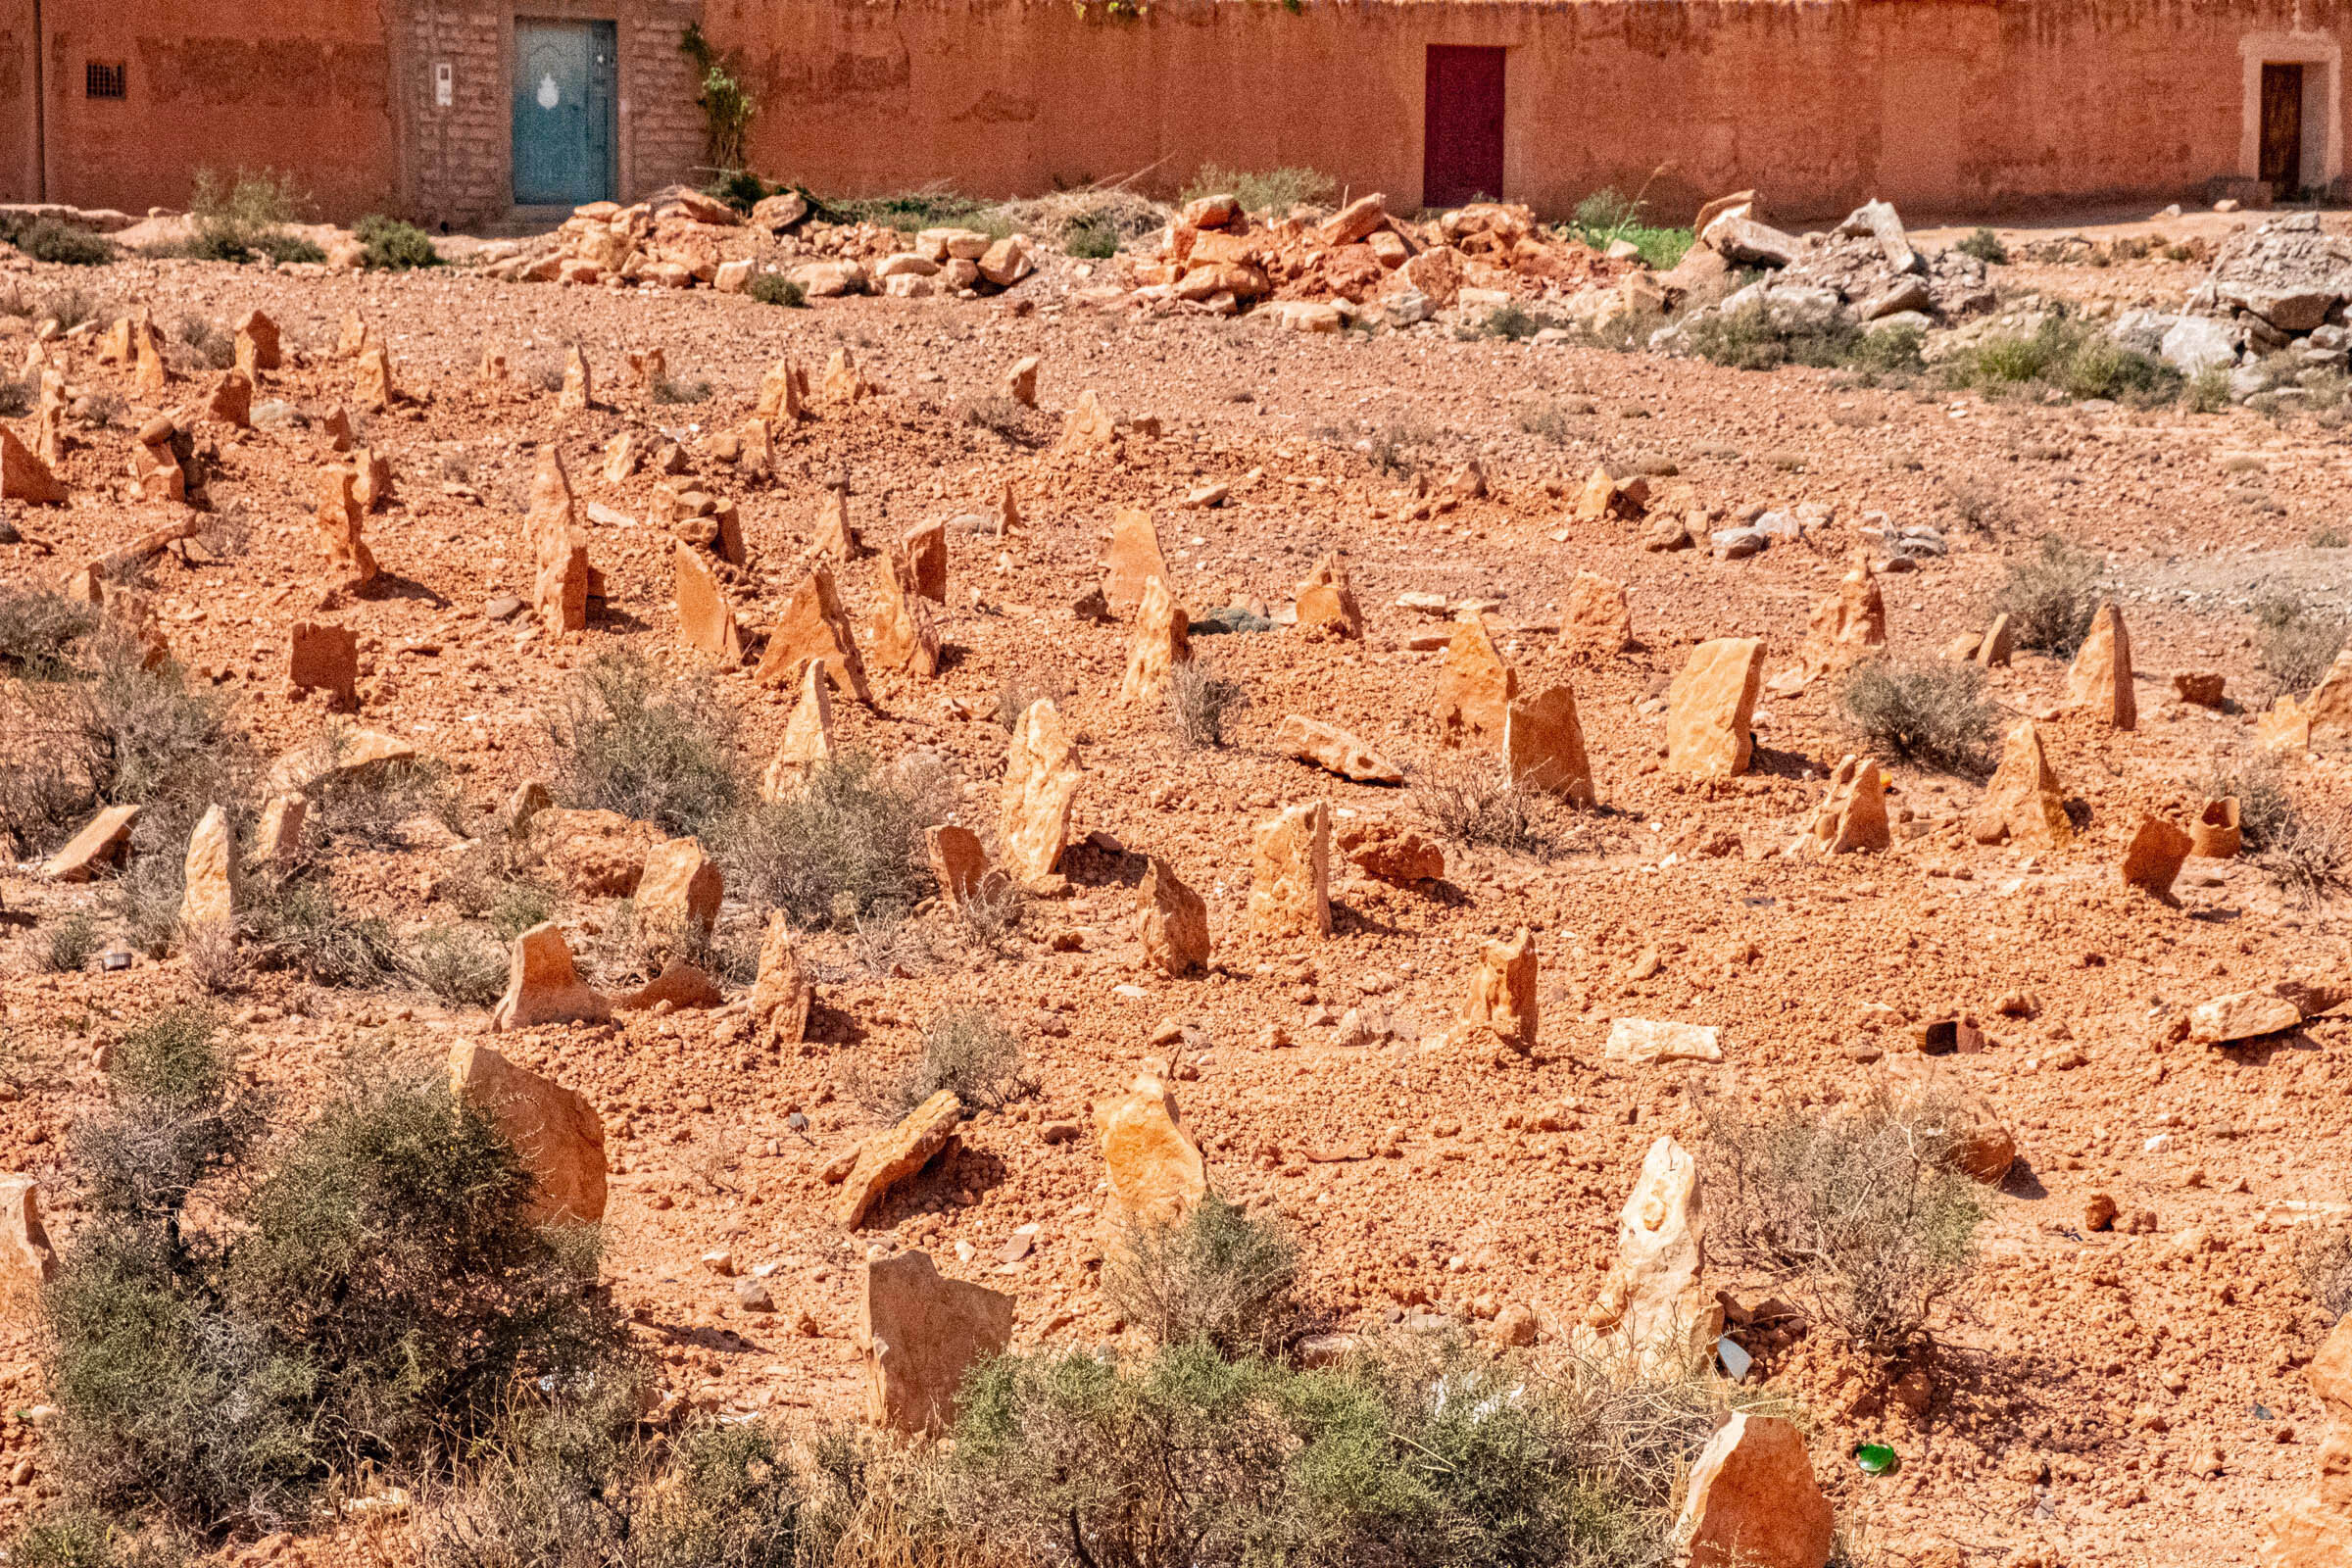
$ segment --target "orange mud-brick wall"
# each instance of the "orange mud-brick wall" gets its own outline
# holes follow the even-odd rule
[[[1657,216],[1686,219],[1705,195],[1755,185],[1777,219],[1807,220],[1884,196],[1915,219],[2101,201],[2197,199],[2262,177],[2279,189],[2328,188],[2342,175],[2341,48],[2352,0],[0,0],[0,198],[121,208],[184,207],[197,168],[289,171],[327,219],[381,209],[459,225],[500,221],[514,209],[517,24],[599,23],[616,42],[608,191],[625,201],[696,172],[704,141],[695,73],[676,42],[690,21],[735,58],[760,106],[751,141],[757,171],[840,195],[943,183],[975,195],[1013,195],[1130,175],[1152,193],[1170,194],[1206,163],[1244,169],[1305,165],[1402,207],[1482,192],[1560,215],[1601,186],[1646,193]]]

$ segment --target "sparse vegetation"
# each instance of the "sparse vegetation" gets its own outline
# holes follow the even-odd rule
[[[1102,1266],[1103,1298],[1126,1321],[1140,1326],[1161,1347],[1205,1342],[1226,1357],[1279,1354],[1299,1330],[1302,1315],[1294,1295],[1298,1273],[1298,1248],[1286,1233],[1213,1194],[1203,1198],[1178,1225],[1132,1222]]]
[[[32,261],[71,266],[102,266],[116,259],[116,246],[103,236],[48,217],[29,220],[17,219],[0,225],[0,236]]]
[[[676,378],[662,377],[655,381],[650,388],[650,400],[658,405],[692,405],[708,402],[713,393],[710,381],[698,378]]]
[[[1673,270],[1696,239],[1690,227],[1655,226],[1642,221],[1647,202],[1638,197],[1628,198],[1612,188],[1604,187],[1580,201],[1567,230],[1576,238],[1597,250],[1604,251],[1619,239],[1638,247],[1642,263],[1656,271]]]
[[[196,365],[213,369],[226,368],[235,363],[234,337],[215,320],[194,313],[185,313],[178,318],[172,328],[172,335]]]
[[[1042,444],[1041,438],[1034,428],[1035,418],[1032,412],[1010,397],[1001,394],[988,394],[974,399],[965,405],[963,418],[968,425],[989,431],[1016,445],[1032,447]]]
[[[98,626],[96,608],[48,590],[33,588],[0,588],[0,671],[26,680],[44,681],[66,679],[77,673],[72,651]]]
[[[394,760],[354,772],[329,771],[310,788],[306,833],[321,847],[409,848],[416,843],[420,824],[430,822],[461,838],[467,835],[461,803],[447,764],[434,760]],[[339,726],[326,731],[315,744],[315,753],[324,761],[339,756],[348,744],[349,730]]]
[[[2352,547],[2352,534],[2340,527],[2323,524],[2314,527],[2309,537],[2309,547],[2316,550],[2343,550]]]
[[[745,792],[733,750],[733,712],[704,686],[681,682],[658,691],[659,672],[639,656],[624,652],[602,653],[574,678],[550,730],[558,755],[557,795],[567,806],[607,809],[656,823],[670,835],[707,835],[738,805]]]
[[[802,786],[774,802],[757,802],[736,814],[716,843],[728,868],[729,884],[757,906],[782,907],[797,924],[853,927],[862,919],[903,919],[920,900],[929,877],[923,850],[923,829],[946,819],[952,805],[949,776],[938,763],[911,758],[888,768],[862,753],[847,752],[809,768]]]
[[[2076,399],[2102,398],[2144,406],[2177,398],[2184,381],[2180,371],[2165,363],[2119,344],[2098,325],[2060,310],[2048,312],[2031,333],[2003,333],[1984,337],[1967,351],[1944,362],[1942,371],[1946,384],[1994,392],[2031,385],[2054,389]]]
[[[745,292],[755,302],[764,305],[798,309],[807,307],[806,291],[801,284],[779,272],[763,271],[757,273],[749,280]]]
[[[2209,366],[2185,379],[2181,394],[2182,405],[2188,412],[2198,414],[2215,414],[2227,410],[2231,404],[2230,369],[2226,366]]]
[[[2096,612],[2104,566],[2097,557],[2081,550],[2058,534],[2045,535],[2034,558],[2011,563],[1991,605],[1995,612],[2011,615],[2011,633],[2018,646],[2068,657],[2078,650]]]
[[[1867,1350],[1890,1357],[1912,1352],[1931,1341],[1933,1312],[1969,1282],[1976,1257],[1975,1230],[1984,1215],[1969,1177],[1959,1169],[1955,1132],[1964,1117],[1948,1104],[1899,1104],[1880,1095],[1838,1115],[1797,1108],[1752,1114],[1724,1096],[1710,1103],[1701,1178],[1708,1196],[1710,1240],[1740,1260],[1768,1269],[1796,1293],[1812,1317]]]
[[[238,914],[249,955],[262,967],[291,969],[318,986],[365,989],[384,983],[395,971],[398,954],[388,926],[379,918],[354,916],[344,909],[331,884],[313,871],[298,869],[291,871],[260,871],[247,876]]]
[[[1233,195],[1247,214],[1284,216],[1296,207],[1327,204],[1338,191],[1338,181],[1313,170],[1300,167],[1284,167],[1253,172],[1226,169],[1212,164],[1202,166],[1179,195],[1179,202],[1187,203],[1211,195]]]
[[[1786,364],[1829,368],[1844,363],[1862,339],[1861,331],[1841,317],[1816,322],[1777,318],[1763,302],[1752,302],[1738,309],[1695,318],[1683,329],[1690,351],[1718,365],[1740,369],[1774,369]]]
[[[934,1014],[924,1028],[920,1058],[893,1084],[886,1104],[894,1114],[903,1115],[943,1090],[953,1090],[967,1110],[996,1110],[1014,1100],[1034,1093],[1037,1086],[1025,1076],[1019,1039],[986,1008],[949,1008]]]
[[[192,259],[243,263],[264,255],[278,263],[324,261],[324,255],[315,243],[288,230],[307,202],[295,186],[291,174],[242,169],[230,177],[210,167],[198,169],[189,205],[195,231],[185,243],[164,251]]]
[[[698,23],[689,23],[681,37],[681,47],[700,74],[698,102],[706,121],[705,167],[718,171],[742,171],[747,167],[749,133],[760,107],[742,80],[743,68],[738,51],[719,51],[703,33]]]
[[[403,963],[408,972],[436,997],[453,1007],[485,1008],[494,1004],[503,993],[508,979],[509,956],[505,946],[485,928],[466,922],[430,927],[411,942]]]
[[[353,235],[365,248],[365,268],[374,270],[405,270],[441,266],[442,261],[427,232],[415,224],[380,214],[363,216],[353,226]]]
[[[1489,846],[1514,854],[1542,856],[1551,844],[1543,819],[1544,808],[1533,796],[1514,787],[1494,760],[1457,757],[1445,757],[1414,775],[1411,786],[1414,804],[1435,834],[1459,846]]]
[[[868,222],[911,233],[932,227],[960,226],[996,238],[1005,238],[1013,231],[1009,220],[991,204],[956,193],[942,186],[865,198],[827,200],[821,204],[824,212],[840,221]]]
[[[50,926],[43,955],[46,968],[54,973],[73,973],[82,970],[99,950],[101,939],[96,923],[86,914],[75,913]]]
[[[2305,1292],[2332,1323],[2352,1312],[2352,1226],[2340,1224],[2308,1226],[2298,1231],[2293,1256],[2297,1273]]]
[[[1064,250],[1074,258],[1090,260],[1105,260],[1117,255],[1122,236],[1115,221],[1102,218],[1088,218],[1071,223],[1064,228],[1062,242]]]
[[[1979,227],[1954,247],[1961,252],[1988,265],[2005,265],[2009,259],[2004,245],[1995,231],[1988,227]]]
[[[1838,701],[1849,724],[1879,753],[1959,774],[1983,772],[1995,731],[1998,709],[1984,694],[1984,672],[1973,662],[1896,665],[1884,659],[1869,659],[1853,667],[1838,690]]]
[[[2344,645],[2348,628],[2342,615],[2318,609],[2297,595],[2271,594],[2257,600],[2253,607],[2257,627],[2258,660],[2278,693],[2301,695],[2317,686]]]
[[[1224,747],[1229,717],[1250,704],[1248,691],[1241,683],[1219,676],[1199,659],[1174,665],[1167,684],[1167,698],[1171,727],[1187,749],[1211,749]]]

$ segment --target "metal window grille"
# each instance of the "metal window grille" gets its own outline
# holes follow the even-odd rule
[[[127,67],[125,62],[108,64],[90,60],[86,64],[85,96],[91,99],[125,99]]]

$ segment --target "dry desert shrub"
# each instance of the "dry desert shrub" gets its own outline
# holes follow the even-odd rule
[[[2315,607],[2294,595],[2270,595],[2258,600],[2253,607],[2257,627],[2257,656],[2278,694],[2302,694],[2317,686],[2346,641],[2346,622],[2340,614]]]
[[[976,1008],[943,1008],[926,1023],[918,1058],[893,1074],[864,1074],[858,1097],[877,1113],[901,1118],[943,1090],[954,1092],[966,1110],[995,1110],[1037,1092],[1038,1084],[1023,1073],[1023,1054],[1018,1038],[988,1009]]]
[[[97,925],[88,915],[76,913],[51,926],[40,951],[43,966],[52,973],[73,973],[80,971],[98,952],[102,940]]]
[[[1790,1288],[1813,1318],[1866,1350],[1894,1357],[1932,1343],[1930,1320],[1936,1306],[1966,1286],[1975,1265],[1975,1230],[1984,1216],[1971,1180],[1958,1166],[1950,1108],[1928,1103],[1899,1105],[1882,1095],[1836,1115],[1792,1108],[1754,1114],[1723,1096],[1707,1106],[1707,1138],[1700,1157],[1711,1221],[1710,1236],[1734,1257],[1768,1270]]]
[[[2098,557],[2080,550],[2059,535],[2045,535],[2034,558],[2011,563],[1991,607],[1996,613],[2010,614],[2012,635],[2019,646],[2070,657],[2082,643],[2098,607],[2098,591],[2105,567]]]
[[[1300,1310],[1295,1295],[1299,1269],[1298,1245],[1279,1226],[1256,1218],[1213,1193],[1203,1198],[1185,1220],[1173,1226],[1132,1222],[1102,1266],[1103,1299],[1125,1320],[1142,1328],[1159,1346],[1207,1343],[1225,1357],[1277,1354],[1300,1333]]]
[[[733,747],[736,726],[733,712],[705,686],[684,681],[661,691],[658,672],[640,656],[623,652],[602,653],[576,676],[550,727],[558,759],[555,794],[565,806],[606,809],[656,824],[671,835],[710,835],[746,794]]]
[[[755,802],[732,815],[718,841],[731,888],[754,906],[783,908],[798,925],[853,927],[863,921],[901,922],[919,904],[929,880],[922,831],[946,819],[955,802],[953,781],[943,764],[923,755],[910,756],[888,768],[863,753],[848,752],[809,768],[799,788],[773,802]]]
[[[2295,1267],[2304,1290],[2332,1322],[2352,1312],[2352,1226],[2340,1225],[2315,1227],[2299,1233],[2294,1251]]]
[[[1229,717],[1250,705],[1248,690],[1239,682],[1219,676],[1201,661],[1196,660],[1173,666],[1166,691],[1171,728],[1187,750],[1223,748]]]
[[[1490,846],[1509,853],[1541,857],[1550,851],[1553,843],[1545,820],[1551,808],[1549,803],[1515,787],[1503,774],[1494,759],[1448,755],[1416,771],[1411,786],[1413,801],[1435,835],[1459,846]]]
[[[1963,773],[1982,773],[1994,734],[1998,708],[1984,696],[1984,672],[1973,663],[1900,665],[1875,658],[1856,665],[1839,689],[1838,698],[1848,723],[1876,752],[1942,770]]]

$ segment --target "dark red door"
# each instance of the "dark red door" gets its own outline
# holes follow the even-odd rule
[[[1504,55],[1502,47],[1431,46],[1427,50],[1425,96],[1424,206],[1435,208],[1459,206],[1475,198],[1500,199],[1503,195],[1504,134]]]
[[[2271,184],[2275,199],[2291,199],[2301,184],[2302,108],[2304,68],[2299,64],[2264,64],[2261,73],[2261,130],[2259,177]]]

